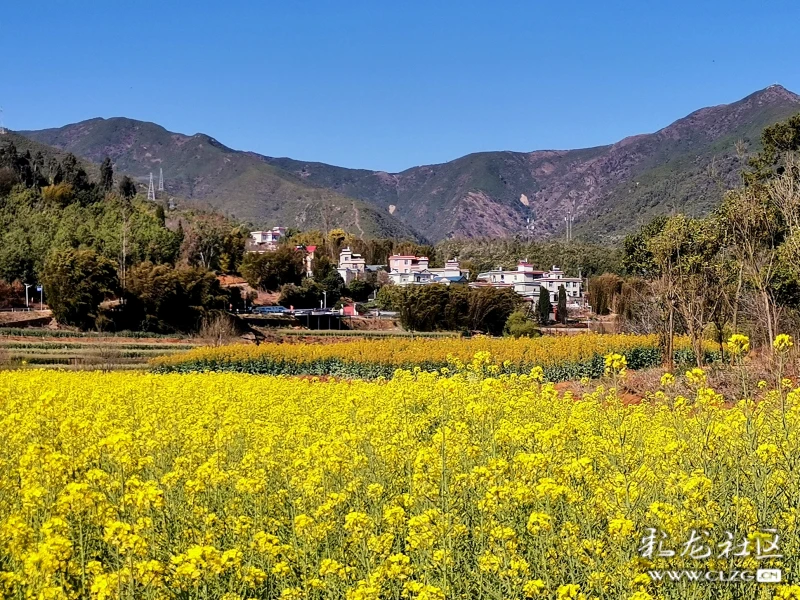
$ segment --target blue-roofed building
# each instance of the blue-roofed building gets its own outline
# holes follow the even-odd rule
[[[468,283],[468,279],[463,274],[458,276],[444,276],[438,277],[434,279],[434,283],[440,283],[446,285],[461,285],[466,286]]]

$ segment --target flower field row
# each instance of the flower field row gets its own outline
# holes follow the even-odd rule
[[[639,600],[672,599],[796,598],[800,588],[743,581],[727,584],[655,582],[647,570],[694,568],[730,569],[783,568],[784,578],[799,577],[800,391],[764,391],[761,399],[726,408],[696,369],[691,378],[693,397],[673,397],[669,386],[638,406],[623,405],[610,390],[597,389],[578,398],[560,397],[554,386],[530,376],[504,375],[487,379],[467,370],[450,377],[400,371],[388,382],[306,380],[221,373],[192,374],[0,372],[0,595],[4,598],[161,598],[411,600],[538,598]],[[715,546],[713,557],[680,551],[693,532],[708,532],[702,544],[731,535],[751,550],[724,553]],[[779,532],[781,558],[757,556],[766,528]],[[666,559],[642,549],[652,527],[676,555]]]
[[[158,372],[218,371],[278,375],[328,375],[369,379],[391,376],[397,368],[412,369],[416,367],[428,371],[449,367],[454,362],[468,362],[477,352],[488,352],[503,368],[505,373],[528,373],[533,366],[542,366],[547,381],[553,381],[602,376],[604,369],[603,356],[612,352],[625,354],[630,368],[636,369],[658,365],[662,361],[656,335],[609,335],[587,334],[565,337],[520,338],[420,339],[350,340],[334,344],[318,345],[285,344],[239,345],[195,349],[177,356],[160,357],[151,363]],[[690,351],[685,340],[679,340],[678,359],[690,358]]]

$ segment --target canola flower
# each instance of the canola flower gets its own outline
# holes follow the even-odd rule
[[[603,376],[607,367],[603,358],[609,354],[624,356],[627,368],[635,369],[656,366],[662,361],[656,335],[632,335],[585,334],[565,337],[518,338],[422,339],[349,340],[337,343],[316,345],[286,344],[236,345],[194,349],[179,355],[159,357],[151,362],[157,372],[227,371],[277,375],[328,375],[369,379],[388,377],[398,368],[409,369],[418,368],[428,371],[454,367],[468,363],[477,353],[487,353],[500,364],[502,373],[529,373],[534,366],[542,366],[546,380],[555,381]],[[677,338],[679,362],[691,361],[690,346],[686,338]],[[712,356],[716,348],[709,342],[707,352]]]
[[[739,356],[747,354],[750,350],[750,341],[748,336],[741,334],[733,334],[729,339],[727,343],[728,348],[731,354],[735,356]]]
[[[605,366],[605,376],[624,377],[627,371],[627,360],[625,356],[617,353],[612,353],[605,356],[604,360]]]
[[[756,582],[726,585],[654,583],[645,574],[648,568],[698,568],[688,557],[642,559],[637,550],[643,531],[657,527],[675,540],[686,539],[690,530],[731,531],[755,539],[763,528],[779,530],[783,558],[757,565],[735,558],[713,561],[714,568],[781,567],[790,578],[798,572],[798,436],[800,432],[800,390],[765,390],[757,402],[743,401],[730,409],[698,376],[695,397],[677,400],[658,390],[650,401],[628,406],[602,387],[577,399],[542,381],[541,369],[530,375],[491,373],[480,355],[462,369],[448,374],[398,370],[391,380],[330,382],[226,373],[173,374],[21,371],[0,374],[0,598],[125,598],[408,599],[584,598],[625,599],[796,598],[797,585],[756,587]]]
[[[791,337],[787,334],[780,334],[776,336],[773,345],[774,349],[779,352],[785,352],[789,350],[794,346],[793,341]]]

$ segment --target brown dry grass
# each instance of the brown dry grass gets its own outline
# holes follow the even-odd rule
[[[772,390],[779,385],[777,365],[772,354],[768,352],[753,352],[739,365],[733,365],[729,363],[708,365],[704,368],[709,386],[722,395],[728,405],[732,405],[744,396],[757,397],[759,381],[765,381]],[[618,394],[624,404],[637,404],[644,401],[655,392],[662,389],[660,380],[666,369],[659,367],[637,371],[629,370],[625,378],[617,382]],[[600,384],[611,386],[611,381],[604,378],[592,381],[587,385],[583,385],[578,381],[566,381],[555,384],[555,388],[561,392],[570,392],[575,400],[592,391]],[[681,395],[691,398],[697,390],[689,385],[684,375],[691,366],[674,369],[675,383],[670,389],[670,395]],[[796,354],[784,365],[783,377],[791,380],[796,387],[800,381],[800,359]]]
[[[219,313],[208,316],[204,319],[197,337],[205,344],[212,346],[220,346],[230,344],[239,341],[239,332],[233,318],[226,314]]]
[[[7,325],[9,325],[20,322],[24,322],[52,317],[52,314],[50,310],[44,310],[42,311],[36,310],[30,311],[6,311],[0,312],[0,323]]]
[[[752,397],[758,389],[758,382],[765,381],[773,390],[778,384],[778,366],[772,354],[768,352],[752,352],[741,364],[719,363],[708,365],[704,368],[709,386],[724,397],[727,402],[734,403],[743,397],[745,392]],[[627,394],[634,398],[644,398],[661,388],[660,378],[667,371],[661,367],[637,371],[630,371],[620,388],[621,394]],[[675,382],[670,391],[671,394],[691,397],[695,391],[688,383],[684,375],[691,367],[684,367],[674,371]],[[796,385],[798,381],[798,360],[793,356],[784,366],[782,376],[791,380]]]

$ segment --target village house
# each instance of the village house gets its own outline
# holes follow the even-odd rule
[[[476,288],[483,287],[510,288],[526,299],[534,302],[538,300],[541,286],[545,288],[548,292],[554,305],[558,302],[558,288],[563,285],[567,294],[567,305],[574,307],[582,306],[585,302],[583,293],[581,277],[567,277],[559,267],[553,266],[551,270],[546,272],[534,269],[527,261],[519,261],[516,270],[505,270],[501,267],[490,271],[479,273],[476,281],[469,286]]]
[[[408,273],[418,272],[427,270],[429,265],[429,258],[424,256],[406,255],[393,255],[389,257],[389,272]]]
[[[539,281],[545,274],[543,271],[535,270],[532,265],[525,261],[519,261],[515,270],[505,270],[501,267],[487,272],[478,273],[477,280],[470,286],[475,287],[483,287],[488,286],[501,288],[505,287],[510,288],[525,298],[533,298],[539,293]]]
[[[451,281],[456,281],[462,278],[466,281],[469,279],[470,270],[461,269],[458,259],[449,259],[443,268],[428,268],[429,271],[439,278],[445,278]]]
[[[567,297],[567,306],[577,307],[583,305],[585,300],[582,289],[582,277],[566,277],[563,271],[555,265],[551,270],[538,280],[538,284],[548,290],[551,298],[551,302],[554,306],[558,301],[558,297],[559,287],[563,285],[565,289]]]
[[[261,253],[276,250],[281,239],[286,236],[286,227],[276,227],[265,231],[254,231],[250,232],[247,248],[247,251]]]
[[[389,273],[390,281],[395,285],[401,286],[412,285],[422,285],[429,284],[434,282],[434,275],[426,269],[421,271],[405,272],[394,271]]]
[[[366,268],[365,260],[360,254],[354,253],[349,247],[345,247],[340,251],[339,264],[337,270],[345,285],[349,285],[353,280],[363,278]]]
[[[428,258],[402,255],[395,255],[389,258],[390,267],[389,278],[396,285],[402,286],[409,285],[422,285],[434,283],[446,285],[466,285],[468,281],[469,271],[462,271],[457,260],[448,260],[443,268],[428,268]]]

